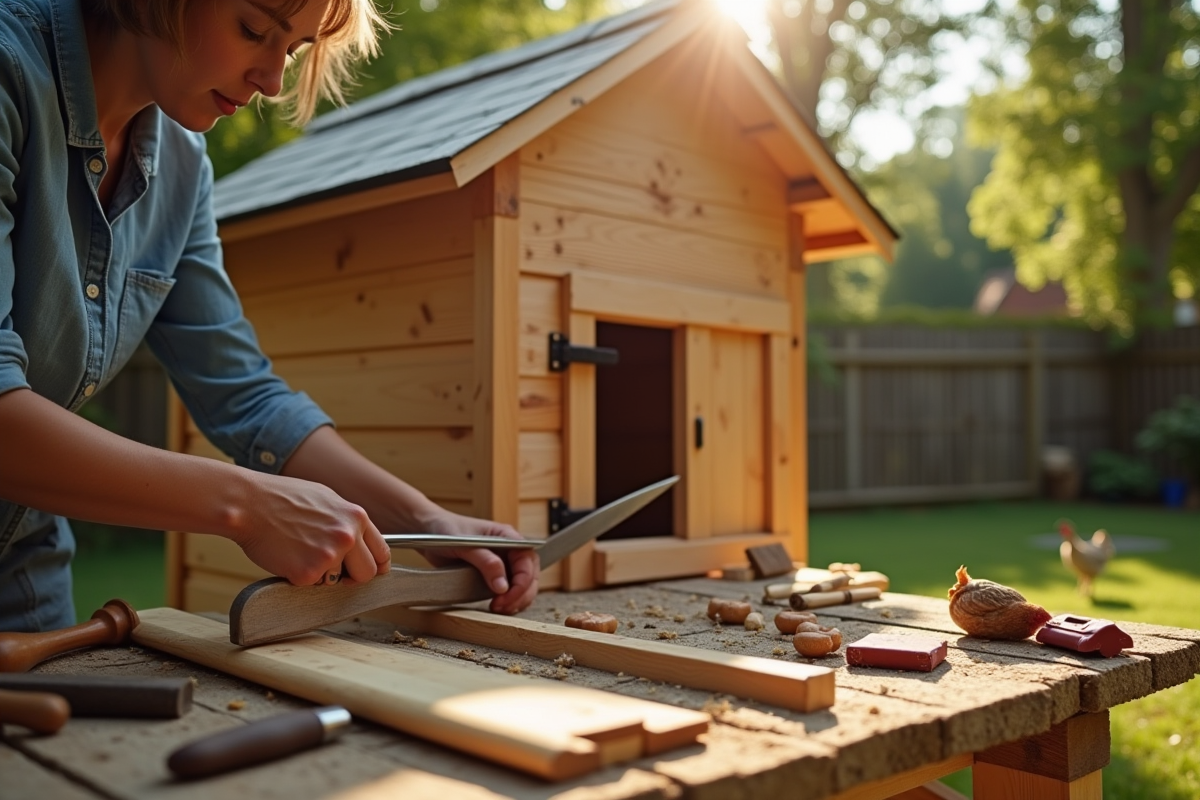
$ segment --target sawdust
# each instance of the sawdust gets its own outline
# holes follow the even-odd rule
[[[570,668],[576,666],[576,660],[573,655],[565,652],[554,659],[554,664],[560,668]]]
[[[524,673],[524,671],[520,664],[513,664],[508,667],[506,671],[511,674],[520,675]]]
[[[674,631],[664,631],[666,630],[657,632],[657,638],[661,640],[673,640],[678,638],[678,633]]]
[[[413,642],[414,637],[403,634],[398,631],[393,631],[393,643],[400,644],[405,644]]]
[[[468,648],[459,650],[456,654],[456,657],[460,659],[472,661],[477,661],[477,656],[475,650]]]
[[[243,710],[246,705],[246,701],[238,699],[228,701],[227,707],[229,710],[238,711]]]

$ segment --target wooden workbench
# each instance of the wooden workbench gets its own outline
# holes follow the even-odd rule
[[[196,676],[196,707],[182,719],[166,721],[76,719],[53,737],[36,737],[10,726],[0,746],[0,798],[260,798],[365,800],[371,798],[632,800],[636,798],[879,798],[897,796],[910,800],[940,797],[920,785],[950,772],[975,765],[975,798],[1100,798],[1100,768],[1108,762],[1108,708],[1187,681],[1200,671],[1200,631],[1123,623],[1136,645],[1125,655],[1111,659],[1081,657],[1031,642],[1001,643],[962,638],[948,618],[945,600],[887,593],[881,601],[821,610],[822,623],[838,625],[848,643],[871,631],[920,630],[944,632],[951,645],[947,662],[929,674],[846,667],[842,654],[815,661],[837,669],[837,703],[826,711],[802,714],[722,695],[578,667],[565,669],[541,659],[425,636],[428,658],[474,659],[482,669],[521,666],[524,673],[712,712],[715,719],[704,745],[605,769],[569,783],[549,784],[384,728],[361,722],[335,743],[275,763],[196,783],[174,783],[165,770],[165,756],[179,745],[209,732],[309,704],[141,647],[100,649],[66,656],[38,667],[39,672]],[[618,615],[626,636],[657,640],[661,631],[677,634],[674,643],[775,658],[798,659],[787,637],[735,627],[717,629],[703,615],[709,595],[759,600],[762,585],[696,579],[575,594],[544,594],[524,616],[552,623],[579,609],[602,610]],[[336,627],[337,632],[390,647],[420,647],[396,642],[392,623],[362,618]],[[760,606],[769,621],[776,609]]]

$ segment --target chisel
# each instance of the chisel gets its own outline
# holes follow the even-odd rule
[[[176,776],[186,779],[202,778],[288,756],[332,740],[345,731],[351,722],[350,712],[341,706],[328,706],[281,714],[207,736],[175,750],[168,758],[167,766]]]

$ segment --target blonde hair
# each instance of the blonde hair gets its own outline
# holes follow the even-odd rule
[[[345,103],[345,88],[354,83],[354,65],[360,61],[376,56],[379,51],[379,32],[392,28],[376,8],[373,0],[331,0],[314,44],[302,46],[287,69],[285,88],[279,96],[267,100],[284,106],[286,120],[300,126],[311,120],[318,103],[324,99],[340,105]],[[184,19],[190,0],[88,0],[88,7],[101,21],[137,34],[155,36],[170,42],[182,55],[185,35]],[[288,18],[305,6],[308,0],[267,0],[273,7],[273,21],[278,22]]]

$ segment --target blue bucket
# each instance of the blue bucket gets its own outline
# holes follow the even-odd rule
[[[1186,502],[1188,491],[1188,486],[1187,481],[1179,479],[1167,479],[1162,482],[1162,490],[1163,502],[1167,507],[1176,508],[1183,508]]]

